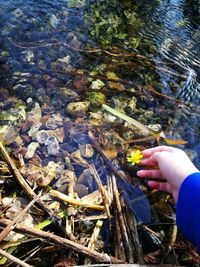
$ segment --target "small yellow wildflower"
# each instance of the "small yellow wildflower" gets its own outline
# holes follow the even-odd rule
[[[140,162],[143,157],[143,155],[140,150],[136,150],[136,151],[130,153],[127,158],[127,161],[131,163],[131,165],[134,165],[140,163]]]

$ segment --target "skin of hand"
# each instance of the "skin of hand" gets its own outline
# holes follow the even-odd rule
[[[153,188],[158,190],[165,191],[172,194],[175,202],[177,202],[180,186],[187,176],[195,172],[198,172],[198,170],[193,164],[184,151],[180,149],[175,148],[168,146],[160,146],[148,149],[147,149],[142,152],[144,157],[142,161],[141,160],[141,165],[152,169],[141,170],[137,172],[137,175],[142,178],[153,179],[152,181],[148,181],[148,185]],[[163,179],[165,181],[159,181]]]

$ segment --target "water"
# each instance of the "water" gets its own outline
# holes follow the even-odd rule
[[[25,100],[29,97],[41,102],[50,101],[57,109],[64,108],[65,105],[53,85],[45,80],[45,75],[50,75],[55,81],[55,86],[73,86],[74,75],[69,71],[81,69],[89,72],[98,65],[107,64],[123,79],[131,86],[144,86],[151,85],[159,92],[180,100],[187,104],[187,107],[175,102],[171,104],[165,98],[161,98],[146,108],[155,111],[157,107],[162,107],[170,117],[167,127],[169,133],[173,136],[185,139],[189,142],[186,147],[196,152],[195,162],[200,168],[200,145],[199,136],[200,126],[199,122],[200,112],[199,106],[200,100],[199,65],[200,43],[200,28],[199,19],[200,5],[199,1],[174,0],[170,1],[159,0],[153,1],[119,1],[66,1],[62,0],[52,1],[13,1],[1,1],[0,11],[1,19],[0,47],[1,77],[1,88],[7,87],[19,98]],[[125,65],[117,66],[116,62],[112,56],[81,52],[93,48],[104,48],[114,52],[114,46],[127,52],[141,54],[150,60],[152,69],[150,71],[148,63],[126,58],[125,62],[138,65],[138,67],[129,67]],[[63,68],[58,68],[55,60],[69,56],[71,68],[67,69],[67,75],[62,75]],[[21,82],[20,73],[30,73],[31,79],[23,76],[23,84],[30,87],[25,91],[19,89],[13,90],[15,85]],[[115,58],[123,63],[122,58]],[[167,124],[160,119],[159,123]]]

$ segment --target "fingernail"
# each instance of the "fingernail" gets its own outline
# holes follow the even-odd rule
[[[141,171],[137,171],[137,176],[141,176],[139,175],[143,172]]]

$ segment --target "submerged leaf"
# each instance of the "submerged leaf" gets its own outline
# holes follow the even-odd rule
[[[124,114],[123,114],[116,110],[112,108],[105,104],[104,105],[103,103],[102,108],[111,113],[115,116],[117,116],[117,117],[122,119],[138,128],[141,132],[141,134],[143,134],[145,136],[150,134],[150,131],[147,126],[146,126],[142,124],[136,120]]]

